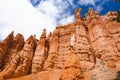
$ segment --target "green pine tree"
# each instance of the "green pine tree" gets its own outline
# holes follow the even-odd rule
[[[120,2],[120,0],[115,0],[115,2]]]
[[[117,21],[120,22],[120,11],[118,11]]]
[[[120,80],[120,71],[118,71],[117,74],[116,78],[113,80]]]
[[[117,21],[120,22],[120,9],[118,12]],[[120,2],[120,0],[115,0],[115,2]]]

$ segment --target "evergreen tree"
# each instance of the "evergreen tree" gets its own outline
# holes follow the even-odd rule
[[[118,71],[117,74],[116,78],[113,80],[120,80],[120,71]]]
[[[115,0],[115,2],[120,2],[120,0]]]
[[[117,21],[119,21],[120,23],[120,11],[118,11]]]
[[[118,12],[117,21],[120,22],[120,9]],[[120,2],[120,0],[115,0],[115,2]]]

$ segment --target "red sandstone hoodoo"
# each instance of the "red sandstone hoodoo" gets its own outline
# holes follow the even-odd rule
[[[76,9],[75,12],[75,22],[71,23],[67,25],[61,25],[57,26],[53,33],[50,33],[47,37],[46,34],[46,30],[44,29],[41,36],[39,40],[38,41],[35,37],[31,35],[26,41],[24,41],[24,37],[20,34],[16,35],[16,37],[13,36],[13,32],[9,34],[7,38],[0,42],[0,80],[8,79],[13,80],[112,80],[115,78],[117,70],[118,71],[120,71],[120,23],[112,20],[117,17],[117,13],[115,12],[110,12],[107,14],[103,16],[99,16],[99,13],[94,11],[90,8],[89,7],[88,13],[87,13],[85,18],[81,18],[80,14],[82,10],[80,9]]]

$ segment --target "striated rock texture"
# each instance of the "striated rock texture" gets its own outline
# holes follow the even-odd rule
[[[13,32],[9,34],[8,37],[7,37],[2,41],[0,43],[0,70],[1,68],[3,65],[2,66],[4,57],[6,55],[8,48],[10,44],[14,37],[13,34]]]
[[[108,30],[105,24],[108,24],[103,22],[105,21],[102,21],[98,14],[91,9],[89,9],[87,16],[90,16],[90,18],[88,18],[87,26],[88,28],[88,33],[91,44],[91,45],[93,48],[94,53],[96,57],[100,58],[101,60],[105,60],[108,64],[108,66],[113,68],[114,67],[117,65],[114,63],[119,62],[120,58],[120,52],[116,49],[119,47],[116,47],[115,43],[116,39],[114,40],[113,36],[114,36],[113,34],[111,35]],[[117,26],[118,31],[116,32],[119,32],[120,26]],[[113,32],[115,28],[116,31],[116,27],[112,30]],[[109,24],[107,25],[112,26],[114,25],[110,25]],[[117,37],[117,39],[120,39],[120,38]]]
[[[12,56],[15,57],[11,59],[7,65],[2,71],[0,74],[0,77],[5,79],[10,78],[23,76],[27,75],[31,65],[32,58],[34,53],[35,47],[35,37],[34,36],[30,36],[26,41],[24,45],[24,46],[21,51],[19,51],[16,55]],[[21,40],[20,40],[20,36],[17,37],[18,38],[19,37],[20,42],[21,41],[23,41],[22,37]]]
[[[81,18],[76,18],[76,22],[79,20],[79,23],[76,23],[76,26],[75,24],[76,28],[76,32],[75,30],[76,34],[75,33],[76,38],[75,47],[74,48],[76,53],[79,57],[81,65],[81,68],[84,70],[88,70],[94,68],[95,64],[95,56],[92,51],[92,47],[91,47],[87,32],[87,28],[85,24],[84,23],[83,19]]]
[[[65,65],[65,67],[62,71],[61,73],[60,80],[84,80],[84,75],[82,71],[81,72],[80,68],[81,70],[80,65],[81,67],[78,56],[74,53],[73,52],[71,53],[70,54]]]
[[[46,43],[47,45],[46,40],[46,30],[44,29],[39,41],[37,43],[37,48],[36,48],[32,62],[32,73],[36,73],[41,71],[43,67],[43,64],[46,58],[47,54],[47,52],[48,52],[46,48],[47,48]]]
[[[7,66],[7,64],[8,66],[11,61],[17,54],[22,48],[24,44],[24,38],[21,34],[17,34],[16,36],[11,42],[8,48],[8,51],[5,56],[3,62],[2,69],[6,68]]]
[[[24,37],[20,34],[16,35],[14,39],[13,32],[9,35],[8,36],[7,38],[0,42],[0,70],[1,68],[0,75],[0,80],[10,79],[11,80],[111,80],[115,79],[117,74],[120,70],[120,23],[114,20],[117,16],[117,12],[108,12],[106,15],[100,16],[98,12],[94,11],[90,8],[89,7],[88,13],[87,13],[85,18],[81,18],[81,13],[82,9],[76,9],[75,12],[75,22],[67,24],[68,25],[58,25],[54,31],[47,36],[46,33],[47,33],[45,29],[43,30],[42,35],[41,35],[39,40],[36,39],[35,36],[31,36],[25,41],[24,42]]]

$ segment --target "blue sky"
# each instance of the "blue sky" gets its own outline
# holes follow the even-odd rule
[[[71,14],[74,14],[74,9],[77,8],[82,8],[83,9],[82,16],[86,15],[84,14],[87,13],[89,7],[93,7],[92,8],[100,13],[100,15],[104,15],[105,14],[109,11],[116,11],[120,10],[120,2],[115,2],[115,0],[62,0],[64,1],[60,3],[67,2],[68,4],[68,5],[66,9],[68,10],[66,11],[70,11]],[[34,7],[38,8],[38,7],[42,2],[49,1],[49,0],[29,0]],[[56,0],[50,0],[53,1],[53,2]]]
[[[36,36],[39,40],[39,38],[43,29],[45,28],[47,29],[47,33],[54,30],[57,25],[60,24],[64,25],[71,22],[74,22],[74,10],[77,8],[82,8],[82,14],[83,18],[84,16],[87,12],[89,7],[91,7],[96,11],[97,11],[102,15],[106,14],[109,11],[116,11],[120,10],[120,2],[114,2],[114,0],[0,0],[0,38],[5,38],[11,31],[15,31],[15,35],[18,33],[24,34],[25,38],[28,38],[31,33],[32,35],[36,34]]]

